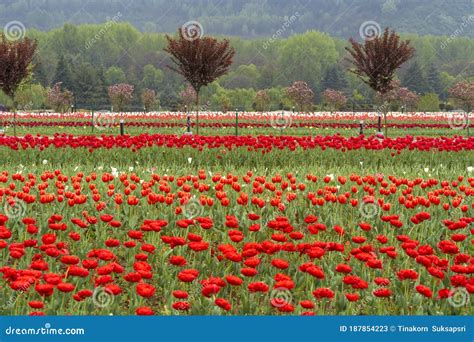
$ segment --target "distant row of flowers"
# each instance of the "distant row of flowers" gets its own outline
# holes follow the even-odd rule
[[[382,113],[374,112],[300,112],[283,111],[261,112],[253,112],[239,111],[238,114],[239,119],[248,120],[266,120],[280,115],[293,117],[299,119],[312,119],[333,121],[348,120],[375,120]],[[386,118],[398,121],[418,122],[435,121],[445,121],[452,116],[465,115],[461,110],[460,112],[407,112],[403,113],[399,112],[389,112]],[[149,119],[185,119],[187,114],[183,111],[179,112],[120,112],[96,111],[93,116],[110,116],[116,118],[121,118],[130,120]],[[86,119],[90,120],[92,117],[92,112],[56,113],[45,112],[41,113],[31,112],[18,112],[17,117],[23,120],[48,120],[52,121],[61,120],[77,120]],[[200,120],[235,120],[236,111],[222,112],[199,111]],[[8,121],[14,118],[14,113],[3,112],[0,118]]]
[[[97,136],[77,136],[65,134],[57,134],[51,137],[38,135],[27,135],[23,137],[0,136],[0,146],[4,146],[14,150],[35,148],[41,150],[49,147],[53,148],[86,148],[92,150],[103,148],[127,148],[135,151],[142,148],[156,146],[170,148],[176,148],[191,147],[197,149],[229,149],[244,148],[249,151],[259,151],[268,152],[274,149],[287,149],[291,150],[302,149],[334,149],[344,152],[350,150],[382,150],[387,149],[399,152],[403,150],[434,151],[450,151],[455,152],[459,151],[474,150],[474,137],[463,137],[459,136],[447,137],[417,137],[409,136],[381,139],[374,136],[367,137],[363,135],[355,137],[344,137],[337,134],[330,136],[286,136],[282,135],[252,136],[216,136],[144,134],[133,136],[126,135],[120,136],[107,135]]]
[[[93,121],[89,120],[69,121],[54,121],[50,120],[34,121],[19,121],[15,123],[19,127],[106,127],[108,128],[120,126],[120,120],[104,120]],[[283,121],[280,125],[284,128],[292,127],[295,128],[316,128],[355,129],[360,127],[360,123],[336,122],[325,122],[321,120],[308,122],[309,121],[287,123]],[[130,127],[167,128],[177,128],[186,127],[186,123],[183,119],[180,123],[174,119],[170,121],[165,121],[161,120],[152,122],[150,121],[134,121],[134,119],[126,119],[123,124]],[[415,128],[432,129],[448,129],[454,126],[450,123],[388,123],[386,126],[390,128],[407,129]],[[271,121],[265,122],[259,120],[258,122],[252,121],[242,122],[238,122],[237,126],[240,128],[278,128],[279,124]],[[216,128],[236,127],[236,122],[220,120],[217,122],[200,121],[199,127]],[[377,128],[376,122],[363,122],[364,128]],[[13,121],[4,122],[4,126],[9,126],[13,125]],[[189,126],[195,127],[197,123],[191,122]],[[469,126],[474,128],[474,123],[470,123]]]

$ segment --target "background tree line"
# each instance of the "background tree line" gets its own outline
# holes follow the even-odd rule
[[[119,12],[123,13],[123,20],[131,23],[141,31],[150,32],[176,32],[176,26],[191,20],[198,20],[203,24],[207,33],[215,35],[230,35],[251,38],[273,35],[289,17],[298,12],[300,17],[285,31],[285,36],[315,30],[346,39],[357,34],[362,23],[369,20],[374,20],[384,27],[389,26],[400,32],[410,32],[422,35],[449,35],[459,28],[463,17],[467,17],[472,11],[472,2],[468,0],[447,1],[443,0],[316,0],[297,1],[275,0],[182,0],[178,1],[156,0],[125,1],[120,0],[2,0],[0,4],[0,22],[2,26],[11,20],[19,20],[28,28],[47,30],[59,27],[68,22],[75,24],[100,23]],[[474,30],[467,28],[458,33],[462,36],[474,37]]]
[[[61,88],[71,91],[74,95],[73,103],[77,109],[110,109],[108,87],[113,84],[128,83],[134,86],[134,92],[128,110],[138,110],[144,108],[140,97],[145,88],[156,91],[158,100],[154,109],[178,109],[184,104],[180,93],[188,87],[184,80],[165,66],[170,64],[169,57],[163,50],[166,45],[165,33],[143,33],[128,23],[109,22],[97,25],[68,25],[46,32],[28,29],[28,36],[38,39],[38,51],[35,61],[36,67],[29,83],[22,86],[18,93],[20,108],[35,109],[45,107],[45,89],[61,82]],[[202,90],[202,106],[211,109],[238,109],[247,110],[258,109],[257,92],[266,88],[269,99],[268,110],[289,108],[293,105],[285,94],[285,88],[297,81],[304,81],[315,92],[315,104],[322,103],[321,94],[328,88],[343,91],[349,99],[348,106],[361,106],[373,102],[372,93],[367,86],[346,70],[349,66],[345,63],[347,40],[333,37],[317,31],[310,31],[269,42],[268,38],[246,39],[230,37],[231,44],[236,51],[233,64],[229,73]],[[471,58],[474,54],[474,39],[458,37],[446,44],[447,36],[420,36],[413,34],[404,34],[403,39],[409,39],[416,50],[414,59],[397,73],[401,85],[421,95],[419,110],[437,110],[442,102],[448,100],[448,90],[456,81],[474,78],[474,65]],[[0,93],[0,103],[9,103]]]

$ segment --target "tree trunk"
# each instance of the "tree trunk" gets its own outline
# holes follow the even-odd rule
[[[17,110],[17,103],[14,99],[13,102],[13,116],[14,114],[13,120],[13,124],[14,134],[15,138],[17,136],[16,131],[16,126]]]
[[[200,92],[196,91],[196,134],[199,135],[199,93]]]
[[[187,134],[190,134],[191,132],[190,114],[190,111],[189,111],[187,106],[185,104],[186,120],[186,130]]]

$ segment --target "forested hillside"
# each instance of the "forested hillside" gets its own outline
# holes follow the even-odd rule
[[[177,1],[161,0],[97,0],[93,1],[77,0],[1,0],[0,5],[0,25],[15,20],[21,21],[26,27],[44,30],[62,26],[67,22],[76,24],[87,23],[101,23],[121,12],[121,20],[129,22],[142,31],[153,32],[172,32],[179,25],[191,20],[201,21],[207,33],[217,34],[234,35],[248,38],[273,35],[284,23],[290,17],[297,14],[298,18],[283,32],[284,36],[309,30],[318,30],[336,36],[346,38],[357,33],[362,22],[373,20],[384,26],[393,27],[399,31],[418,34],[449,35],[456,31],[461,36],[474,37],[474,19],[470,18],[473,14],[473,4],[471,0],[304,0],[293,1],[283,0],[184,0]],[[461,25],[463,21],[468,22],[466,26]]]
[[[168,55],[163,51],[166,43],[165,33],[143,33],[127,23],[109,22],[98,25],[66,25],[62,28],[47,32],[28,30],[27,34],[38,39],[39,46],[33,78],[30,82],[36,85],[24,91],[30,93],[26,99],[51,86],[62,81],[62,87],[74,93],[77,108],[107,108],[109,104],[107,89],[109,85],[126,82],[135,86],[133,109],[141,106],[140,95],[144,88],[154,89],[158,95],[162,108],[177,108],[180,102],[179,93],[187,87],[185,81],[167,68],[170,63]],[[267,89],[272,100],[272,108],[278,107],[282,98],[283,88],[298,80],[306,81],[316,93],[316,102],[320,101],[321,92],[328,88],[343,90],[355,102],[371,102],[373,93],[348,70],[348,65],[345,61],[347,40],[333,37],[327,34],[315,31],[309,31],[303,34],[297,34],[287,38],[272,40],[268,38],[253,39],[229,38],[237,51],[230,73],[203,90],[203,100],[211,108],[235,108],[252,109],[256,92],[260,89]],[[402,85],[422,95],[434,93],[441,101],[446,100],[449,87],[456,81],[474,77],[474,40],[460,37],[450,40],[446,37],[410,35],[403,35],[410,40],[416,50],[415,58],[397,73]],[[39,108],[45,103],[39,95],[35,101],[25,100],[30,107]],[[0,95],[0,103],[8,102],[5,98]]]

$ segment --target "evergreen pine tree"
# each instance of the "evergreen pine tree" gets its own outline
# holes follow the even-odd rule
[[[108,97],[105,86],[105,82],[102,69],[97,69],[89,63],[79,63],[75,70],[75,85],[76,83],[75,91],[76,107],[81,108],[99,110],[105,109],[109,106],[107,102]],[[107,106],[104,108],[100,106]]]
[[[402,80],[402,87],[406,87],[410,90],[422,95],[423,95],[431,91],[428,84],[418,63],[415,60],[407,70]]]
[[[72,67],[73,63],[71,58],[69,56],[61,55],[59,58],[55,73],[51,83],[51,86],[61,81],[61,88],[74,92],[75,89],[74,74]]]
[[[178,110],[180,100],[176,92],[174,87],[172,87],[168,82],[167,84],[163,90],[160,95],[160,101],[162,106],[170,110]]]
[[[444,91],[443,86],[441,82],[438,70],[436,69],[434,65],[430,65],[430,66],[427,71],[427,81],[431,92],[438,94],[438,95],[442,101],[446,100],[447,96],[446,91]]]
[[[107,108],[108,105],[109,107],[109,103],[108,99],[109,99],[107,86],[105,78],[105,73],[104,69],[101,67],[97,69],[97,81],[95,85],[95,90],[96,94],[94,100],[96,108]]]
[[[49,86],[48,75],[47,70],[45,70],[44,64],[39,60],[35,62],[35,67],[33,73],[33,82],[38,83],[45,87]]]
[[[321,83],[321,87],[322,91],[329,89],[337,90],[342,91],[346,91],[348,85],[345,73],[339,65],[335,64],[327,69],[327,70]]]
[[[274,85],[276,70],[272,63],[269,63],[264,65],[261,69],[260,78],[259,76],[258,84],[258,88],[261,89],[265,89],[270,88]]]

